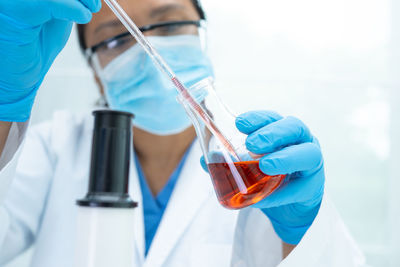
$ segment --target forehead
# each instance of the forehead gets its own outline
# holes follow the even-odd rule
[[[142,26],[163,21],[180,20],[198,20],[200,18],[191,0],[119,0],[118,2],[127,13],[139,27]],[[90,23],[86,25],[85,32],[85,38],[87,46],[92,46],[106,39],[127,31],[104,2],[103,1],[103,6],[100,12],[96,13]]]

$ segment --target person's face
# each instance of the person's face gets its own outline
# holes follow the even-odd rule
[[[193,4],[190,0],[120,0],[119,3],[127,13],[139,27],[160,22],[187,20],[199,20],[200,18]],[[85,33],[85,38],[87,47],[91,47],[103,41],[116,36],[127,31],[104,2],[100,12],[94,15],[90,23],[86,26]]]
[[[119,0],[118,2],[135,23],[138,27],[161,22],[189,20],[199,20],[200,17],[191,0]],[[100,12],[96,13],[89,24],[85,25],[85,36],[84,36],[87,47],[91,47],[127,31],[127,30],[116,17],[107,5],[103,2],[103,6]],[[101,94],[104,94],[103,88],[95,71],[93,69],[96,82],[98,84]],[[113,58],[105,56],[107,58],[98,61],[104,66],[110,62]],[[196,31],[192,34],[197,34],[197,27],[191,27]]]

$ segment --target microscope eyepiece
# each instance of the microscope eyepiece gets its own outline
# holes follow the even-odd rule
[[[78,206],[122,208],[133,208],[137,206],[136,202],[132,201],[128,193],[129,175],[129,169],[132,147],[132,124],[133,114],[125,112],[108,110],[100,110],[92,112],[95,118],[94,125],[92,145],[90,173],[89,187],[88,192],[85,198],[77,201]]]

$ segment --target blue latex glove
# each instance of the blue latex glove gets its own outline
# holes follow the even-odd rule
[[[259,164],[261,170],[268,175],[288,174],[285,183],[268,197],[252,206],[259,208],[267,215],[279,237],[288,244],[298,244],[314,220],[318,212],[323,195],[325,178],[323,165],[323,159],[318,141],[312,135],[307,127],[300,120],[293,117],[282,117],[274,112],[264,111],[254,111],[240,115],[236,120],[236,125],[239,130],[248,135],[246,142],[247,150],[257,154],[267,154],[260,159]]]
[[[69,37],[73,22],[86,23],[91,20],[92,12],[100,11],[101,5],[100,0],[0,0],[0,56],[1,60],[0,67],[0,121],[25,121],[29,118],[36,92],[55,58],[65,45]]]

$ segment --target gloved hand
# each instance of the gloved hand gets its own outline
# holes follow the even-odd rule
[[[36,92],[55,58],[65,45],[69,37],[73,22],[86,23],[91,20],[92,12],[100,11],[101,5],[100,0],[1,0],[0,6],[0,121],[25,121],[29,118]]]
[[[318,212],[323,195],[325,178],[323,165],[323,159],[318,141],[312,135],[309,130],[300,120],[293,117],[282,117],[274,112],[264,111],[255,111],[243,114],[237,117],[236,126],[242,132],[248,135],[246,142],[247,149],[256,154],[268,154],[259,159],[259,166],[262,171],[269,175],[287,174],[284,184],[269,196],[252,206],[261,209],[263,213],[267,215],[279,237],[288,244],[298,244],[314,220]]]

